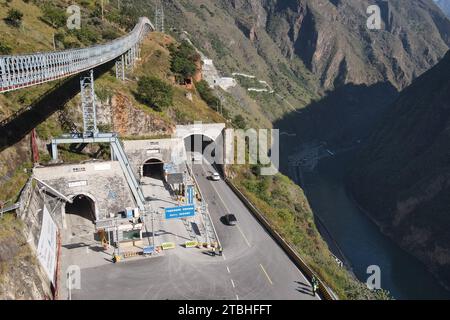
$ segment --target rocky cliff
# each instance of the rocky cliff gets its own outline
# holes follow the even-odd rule
[[[416,77],[438,62],[448,48],[449,40],[450,23],[431,0],[417,0],[413,1],[397,0],[386,2],[382,1],[340,0],[260,1],[252,0],[225,1],[236,17],[236,22],[255,44],[263,33],[267,33],[289,59],[298,56],[313,73],[319,76],[321,84],[327,89],[347,83],[372,85],[377,82],[389,81],[399,89],[404,88]],[[370,31],[366,26],[368,17],[367,8],[375,3],[381,8],[382,29]]]

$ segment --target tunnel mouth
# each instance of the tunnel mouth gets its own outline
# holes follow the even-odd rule
[[[73,203],[67,203],[65,207],[65,211],[67,215],[72,215],[80,217],[90,222],[95,223],[96,219],[95,210],[95,202],[89,197],[85,195],[78,195],[73,198]]]
[[[149,159],[144,163],[143,168],[143,177],[155,179],[160,180],[164,180],[164,164],[161,160],[157,159]]]
[[[216,144],[214,140],[205,135],[199,134],[196,134],[189,136],[184,139],[185,147],[186,151],[189,152],[194,153],[198,153],[203,155],[206,157],[215,157],[215,148],[216,148],[215,144]],[[212,146],[212,152],[208,152],[208,154],[204,154],[206,149],[211,149]]]

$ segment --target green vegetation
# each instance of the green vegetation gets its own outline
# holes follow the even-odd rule
[[[139,80],[137,92],[136,96],[139,101],[149,106],[156,111],[163,111],[173,104],[173,90],[171,86],[167,84],[163,81],[155,77],[144,77]]]
[[[12,50],[12,49],[8,44],[4,43],[0,43],[0,55],[7,55],[11,54]]]
[[[238,114],[233,118],[233,122],[232,120],[234,126],[240,129],[246,129],[247,125],[247,123],[244,117],[240,114]]]
[[[18,199],[19,194],[23,187],[26,183],[29,177],[29,174],[31,170],[32,166],[31,162],[26,162],[17,167],[14,171],[10,176],[3,176],[2,179],[3,180],[1,186],[2,192],[0,192],[0,202],[11,204],[15,203]]]
[[[43,7],[42,8],[43,14],[41,18],[44,22],[51,26],[55,28],[60,28],[64,26],[65,26],[67,17],[66,18],[66,13],[61,9],[55,6],[51,3],[45,3]]]
[[[196,63],[200,58],[196,51],[187,41],[183,41],[178,45],[172,44],[168,47],[171,54],[171,71],[175,74],[177,78],[180,82],[192,77],[195,73],[197,69]]]
[[[201,97],[208,105],[209,106],[215,110],[218,111],[220,106],[221,106],[221,102],[219,98],[215,95],[213,90],[210,87],[208,83],[204,80],[201,81],[196,83],[196,88]]]
[[[3,20],[9,25],[17,28],[21,26],[23,17],[23,13],[20,11],[16,9],[10,8],[7,15],[7,17]]]

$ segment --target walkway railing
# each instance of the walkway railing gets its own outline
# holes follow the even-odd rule
[[[147,33],[151,30],[155,30],[154,26],[148,18],[141,18],[135,27],[132,32],[127,35],[108,43],[80,49],[75,49],[53,52],[11,56],[0,56],[0,93],[11,91],[36,85],[63,78],[86,71],[113,60],[123,55],[128,51],[137,52],[139,44]]]

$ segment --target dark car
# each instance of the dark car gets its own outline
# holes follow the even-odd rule
[[[234,226],[237,225],[237,221],[238,223],[236,216],[232,214],[228,214],[224,216],[224,220],[226,224],[230,226]]]

